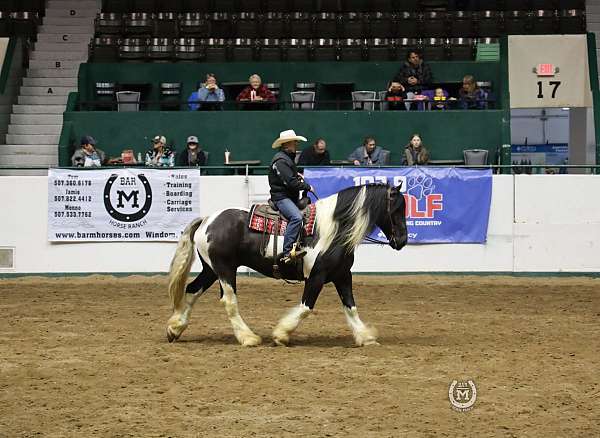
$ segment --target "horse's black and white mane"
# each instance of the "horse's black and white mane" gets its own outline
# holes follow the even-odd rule
[[[367,233],[373,229],[377,220],[387,213],[387,200],[390,186],[386,184],[373,184],[369,185],[353,187],[345,189],[336,194],[317,202],[317,226],[319,241],[316,246],[322,254],[329,248],[335,245],[341,245],[349,252],[353,251],[363,239]]]

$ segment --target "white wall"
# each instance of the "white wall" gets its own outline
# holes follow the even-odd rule
[[[354,270],[358,272],[455,272],[483,271],[600,272],[600,204],[596,201],[600,192],[600,176],[584,175],[498,175],[493,178],[492,201],[487,243],[483,245],[470,244],[410,245],[399,252],[377,245],[362,245],[357,252]],[[22,176],[18,177],[0,177],[0,195],[3,205],[0,215],[0,247],[16,247],[15,269],[0,272],[31,273],[66,272],[166,272],[176,243],[143,242],[139,243],[48,243],[47,238],[47,176]],[[247,207],[250,203],[264,201],[268,196],[268,185],[265,176],[201,176],[200,191],[200,208],[202,216],[226,207]]]

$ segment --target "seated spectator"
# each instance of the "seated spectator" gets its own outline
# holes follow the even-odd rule
[[[363,145],[355,149],[348,157],[348,161],[352,161],[354,165],[384,165],[384,158],[383,149],[377,146],[376,145],[376,140],[372,137],[366,137],[363,142]]]
[[[405,62],[400,70],[393,79],[393,81],[401,83],[404,87],[407,94],[407,99],[412,100],[415,95],[419,95],[423,90],[428,88],[432,81],[432,75],[430,67],[423,60],[420,54],[415,50],[409,50]],[[416,103],[408,102],[406,104],[406,109],[416,109]]]
[[[262,80],[258,74],[253,74],[249,79],[249,83],[250,85],[243,89],[237,97],[236,100],[239,102],[261,102],[265,101],[274,103],[276,101],[275,97],[272,93],[266,86],[262,84]]]
[[[107,162],[105,153],[96,147],[96,142],[94,138],[90,136],[82,136],[80,143],[80,148],[76,150],[71,158],[72,165],[76,167],[100,167]]]
[[[447,94],[443,89],[438,87],[434,91],[433,98],[431,104],[431,110],[443,110],[447,109],[448,101]]]
[[[415,133],[411,137],[410,141],[405,147],[403,162],[403,165],[413,166],[414,165],[424,165],[428,164],[429,160],[429,154],[426,148],[422,143],[420,134]]]
[[[175,164],[175,153],[171,149],[166,146],[166,140],[165,136],[158,135],[153,138],[153,148],[146,153],[145,162],[146,166],[159,167],[173,167]]]
[[[205,166],[207,162],[207,153],[201,149],[203,148],[199,144],[197,136],[189,136],[187,139],[187,145],[186,149],[178,154],[177,163],[178,166]]]
[[[486,109],[487,105],[487,93],[482,89],[477,86],[474,76],[470,75],[466,75],[463,79],[463,83],[462,87],[459,91],[459,109]]]
[[[222,103],[226,99],[222,89],[217,86],[216,76],[212,73],[208,73],[206,76],[206,80],[197,91],[191,94],[188,103],[190,110],[222,110]]]
[[[299,158],[298,163],[299,166],[325,166],[330,165],[330,157],[329,152],[326,148],[326,143],[324,139],[318,138],[313,144],[312,146],[303,150]]]
[[[400,82],[392,81],[389,86],[384,99],[387,103],[388,110],[406,110],[405,100],[407,96],[404,86]]]

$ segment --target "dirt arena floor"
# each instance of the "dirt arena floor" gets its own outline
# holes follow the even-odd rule
[[[197,303],[189,328],[177,343],[167,344],[164,325],[170,314],[164,277],[128,277],[96,276],[77,278],[48,278],[32,277],[0,280],[0,437],[122,437],[430,437],[600,437],[600,278],[534,278],[437,276],[355,277],[355,294],[362,319],[378,328],[381,346],[355,348],[334,288],[326,287],[317,304],[317,310],[299,327],[289,348],[273,346],[269,332],[285,310],[298,302],[302,287],[265,279],[242,278],[239,282],[240,313],[265,342],[260,347],[248,349],[237,345],[214,285]],[[478,399],[470,412],[451,410],[447,388],[454,379],[475,381]]]

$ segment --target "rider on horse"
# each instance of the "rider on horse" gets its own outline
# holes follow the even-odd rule
[[[312,191],[312,187],[304,181],[297,169],[295,162],[296,151],[299,141],[308,141],[305,137],[299,136],[292,130],[282,131],[272,145],[272,149],[280,149],[273,157],[270,167],[268,178],[270,188],[271,200],[283,216],[289,221],[284,236],[283,253],[280,260],[289,263],[301,258],[307,253],[296,244],[302,224],[303,216],[297,204],[299,197],[300,191]]]

